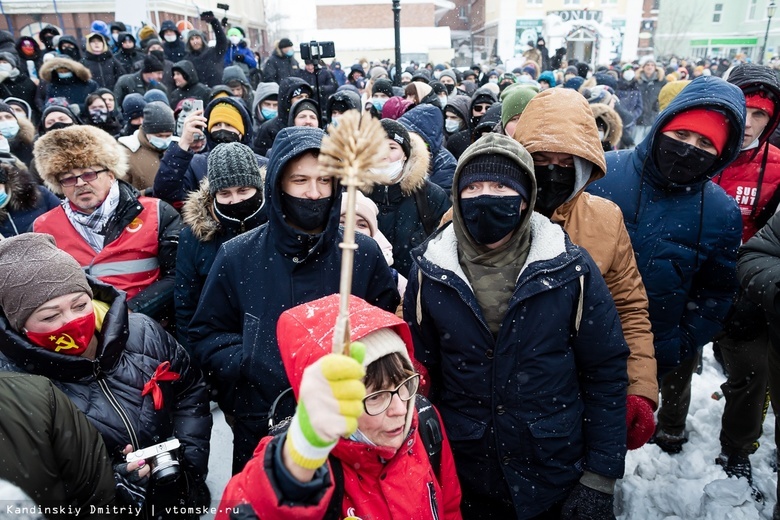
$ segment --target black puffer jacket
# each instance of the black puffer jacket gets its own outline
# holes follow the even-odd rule
[[[172,108],[176,108],[179,102],[186,98],[194,98],[203,102],[204,106],[208,105],[211,93],[211,89],[200,81],[198,74],[193,64],[187,60],[182,60],[173,64],[172,73],[178,71],[185,79],[187,83],[183,86],[172,91],[169,97],[169,103]]]
[[[116,457],[128,443],[136,447],[148,447],[164,441],[173,435],[180,440],[183,448],[182,467],[196,478],[204,480],[208,469],[209,443],[212,423],[206,387],[200,371],[192,365],[186,351],[152,319],[138,313],[128,314],[124,293],[93,278],[88,278],[95,300],[111,305],[103,317],[98,338],[97,354],[94,360],[52,352],[31,344],[26,337],[12,329],[4,314],[0,316],[0,370],[32,373],[47,377],[68,396],[100,432],[110,455]],[[142,390],[165,360],[170,362],[170,370],[180,375],[177,381],[159,383],[163,396],[163,409],[155,410],[152,395],[142,396]],[[102,314],[96,309],[96,319]]]

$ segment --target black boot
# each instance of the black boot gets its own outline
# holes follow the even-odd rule
[[[762,493],[754,486],[752,476],[752,467],[748,456],[739,454],[726,455],[722,452],[716,460],[716,463],[722,466],[728,477],[745,478],[748,482],[752,489],[753,498],[758,502],[763,502],[764,498]]]

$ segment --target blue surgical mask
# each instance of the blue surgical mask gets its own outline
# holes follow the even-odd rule
[[[148,136],[149,142],[155,149],[161,150],[166,150],[169,146],[172,138],[162,138],[155,136]]]
[[[285,55],[288,57],[293,57],[294,55],[294,50],[288,50],[290,51],[286,51]]]
[[[269,120],[274,118],[277,117],[278,111],[276,110],[269,109],[265,108],[261,108],[261,113],[265,120]]]
[[[19,130],[19,123],[15,120],[6,120],[4,121],[0,121],[0,133],[7,139],[13,139],[18,134]]]
[[[374,107],[377,111],[381,113],[384,106],[388,98],[372,98],[372,103]]]
[[[4,189],[0,192],[0,208],[4,207],[6,204],[8,200],[8,196]]]
[[[461,122],[459,121],[447,119],[446,121],[445,119],[445,130],[451,134],[456,132],[460,130],[461,124]]]
[[[57,74],[60,80],[61,79],[69,79],[73,77],[73,72],[67,71],[69,72],[58,72]]]

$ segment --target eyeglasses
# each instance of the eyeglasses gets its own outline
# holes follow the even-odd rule
[[[491,105],[477,105],[473,106],[473,111],[478,112],[482,112],[487,110],[490,106]]]
[[[77,176],[73,176],[61,179],[58,181],[61,186],[66,187],[71,187],[77,185],[79,179],[83,180],[85,183],[89,183],[97,179],[97,176],[101,173],[109,171],[108,169],[103,169],[98,171],[87,171]]]
[[[420,375],[416,374],[404,380],[395,390],[383,390],[371,393],[363,399],[363,406],[366,413],[370,416],[375,416],[384,412],[390,405],[394,395],[398,395],[402,402],[408,402],[416,394],[419,384]]]

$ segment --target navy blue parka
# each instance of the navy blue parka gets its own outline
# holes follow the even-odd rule
[[[621,209],[647,292],[659,378],[699,352],[721,328],[738,288],[736,273],[736,258],[741,239],[742,222],[738,205],[722,188],[710,181],[739,155],[745,123],[745,100],[741,89],[718,78],[702,76],[690,83],[657,118],[648,136],[633,150],[606,153],[607,176],[588,186],[587,191],[615,202]],[[663,127],[679,113],[696,108],[715,109],[725,114],[729,127],[728,140],[712,169],[699,181],[683,186],[672,183],[659,170],[653,155],[655,142]]]

